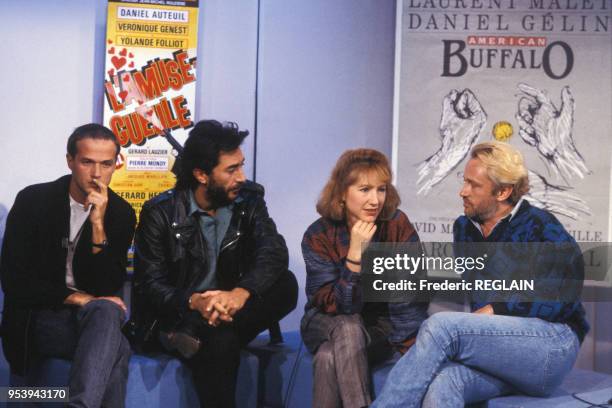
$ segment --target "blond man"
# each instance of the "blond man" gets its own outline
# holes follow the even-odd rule
[[[472,313],[441,312],[432,316],[421,327],[415,344],[390,372],[383,390],[373,407],[459,407],[516,391],[535,396],[547,396],[558,386],[574,364],[580,345],[589,328],[579,297],[561,296],[554,300],[536,297],[500,300],[497,293],[491,291],[472,299]],[[572,282],[582,282],[583,263],[575,241],[552,214],[532,206],[522,197],[528,190],[528,177],[521,153],[506,143],[488,142],[474,146],[464,172],[464,182],[460,193],[466,213],[455,221],[453,233],[455,243],[468,243],[472,248],[480,244],[528,242],[515,248],[533,248],[545,244],[571,249],[562,253],[545,253],[543,261],[536,265],[535,284],[545,291],[552,282],[563,282],[568,276]],[[512,279],[513,270],[524,262],[525,253],[505,257],[503,266],[490,259],[483,270],[474,272],[470,279]]]

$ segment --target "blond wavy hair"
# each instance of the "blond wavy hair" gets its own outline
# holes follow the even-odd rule
[[[495,192],[503,187],[512,187],[512,192],[508,200],[513,205],[517,203],[523,195],[529,191],[529,186],[528,171],[524,164],[524,160],[522,154],[518,150],[507,143],[496,141],[490,141],[477,144],[471,149],[471,158],[477,158],[482,162],[486,169],[487,175],[495,185]]]
[[[316,206],[317,211],[322,217],[337,221],[346,221],[346,212],[342,201],[344,195],[352,184],[356,183],[361,175],[372,171],[376,172],[386,184],[386,198],[378,219],[387,220],[393,216],[400,203],[400,197],[395,187],[391,184],[392,174],[387,157],[382,153],[373,149],[360,148],[346,151],[339,158],[320,196]]]

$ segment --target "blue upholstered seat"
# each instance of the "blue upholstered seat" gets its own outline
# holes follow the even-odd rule
[[[486,404],[487,408],[513,408],[517,407],[532,408],[583,408],[589,405],[574,398],[572,394],[592,404],[606,404],[612,397],[612,376],[605,374],[579,369],[573,369],[565,379],[561,386],[548,398],[539,398],[517,395],[496,398],[491,400]]]
[[[126,402],[126,406],[135,408],[198,407],[198,400],[189,369],[177,359],[163,354],[152,355],[133,355],[130,361]],[[238,407],[248,408],[257,406],[257,398],[256,381],[259,369],[258,360],[255,356],[243,350],[241,357],[241,361],[238,379],[237,394]],[[70,361],[52,358],[44,360],[30,371],[27,383],[32,386],[66,386],[70,369]]]
[[[237,390],[237,401],[239,407],[275,407],[308,408],[312,406],[312,355],[305,350],[298,332],[284,333],[284,344],[269,345],[267,334],[262,335],[252,342],[242,354]],[[135,355],[131,358],[128,384],[127,407],[197,407],[197,398],[188,369],[178,360],[162,354],[150,355]],[[584,407],[585,405],[572,397],[571,393],[577,393],[579,397],[590,402],[601,404],[612,398],[612,376],[574,368],[562,385],[551,397],[544,399],[518,395],[496,398],[483,405],[489,408],[531,407],[535,408],[560,407]],[[47,359],[31,371],[29,381],[31,385],[64,386],[67,382],[71,362],[59,359]],[[379,393],[395,361],[391,359],[373,368],[372,377],[374,395]]]
[[[605,403],[612,397],[612,376],[587,370],[574,369],[550,398],[536,398],[518,395],[496,398],[483,404],[486,408],[516,408],[520,407],[531,408],[546,408],[551,407],[582,408],[586,405],[573,398],[571,394],[576,392],[578,397],[591,402],[600,404]],[[307,408],[312,407],[312,355],[305,350],[296,331],[284,335],[286,344],[281,347],[276,346],[276,353],[282,354],[269,357],[267,368],[271,371],[263,373],[269,384],[276,384],[280,382],[285,386],[289,383],[286,393],[284,406],[292,408]],[[381,390],[388,374],[397,359],[392,359],[373,368],[372,373],[373,392],[376,396]],[[277,407],[280,399],[271,397],[274,393],[262,397],[261,392],[269,393],[273,387],[260,388],[259,402],[265,402],[265,406]],[[290,361],[296,360],[296,365],[293,369],[293,378],[289,379],[285,378],[290,366]],[[275,378],[278,374],[283,375],[283,379]],[[262,364],[261,368],[267,371],[266,366]]]
[[[268,337],[265,335],[261,335],[248,345],[247,350],[258,358],[260,371],[258,378],[258,398],[260,406],[271,407],[277,407],[292,406],[287,404],[287,400],[291,386],[291,382],[293,378],[293,373],[299,358],[304,352],[299,332],[294,331],[283,334],[284,344],[268,345]]]

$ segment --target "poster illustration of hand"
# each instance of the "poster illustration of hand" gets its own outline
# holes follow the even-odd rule
[[[479,142],[497,140],[511,144],[523,152],[529,172],[531,190],[526,197],[531,203],[552,212],[579,242],[601,242],[608,241],[612,150],[612,3],[605,1],[505,0],[454,1],[448,0],[406,0],[398,2],[395,83],[394,164],[397,184],[403,200],[402,207],[415,225],[422,240],[430,241],[451,241],[453,221],[463,212],[459,192],[463,182],[462,173],[472,147]]]

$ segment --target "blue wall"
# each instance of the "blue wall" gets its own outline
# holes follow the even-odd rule
[[[200,10],[197,83],[195,119],[212,118],[235,121],[253,133],[246,141],[247,172],[266,187],[270,211],[290,249],[291,267],[304,287],[304,269],[300,248],[303,231],[317,217],[314,208],[316,198],[339,154],[347,148],[371,146],[390,154],[391,140],[395,1],[359,0],[259,1],[251,0],[201,0]],[[3,57],[0,79],[0,116],[3,126],[0,149],[5,154],[0,162],[0,206],[10,208],[18,191],[26,185],[53,179],[67,172],[64,156],[66,136],[78,125],[102,119],[104,61],[106,22],[106,2],[97,0],[30,1],[2,0],[0,4],[0,53]],[[285,329],[297,329],[303,308],[305,294],[301,290],[299,307],[283,324]],[[256,157],[254,128],[258,125]],[[259,69],[256,68],[259,45]]]
[[[297,328],[303,310],[305,274],[300,245],[304,231],[318,216],[315,210],[316,200],[338,157],[346,149],[364,146],[376,148],[390,155],[392,134],[393,68],[395,17],[395,1],[313,0],[262,0],[260,29],[257,167],[256,179],[265,186],[270,212],[287,241],[290,253],[290,267],[297,274],[301,289],[298,309],[283,324],[288,328]]]

